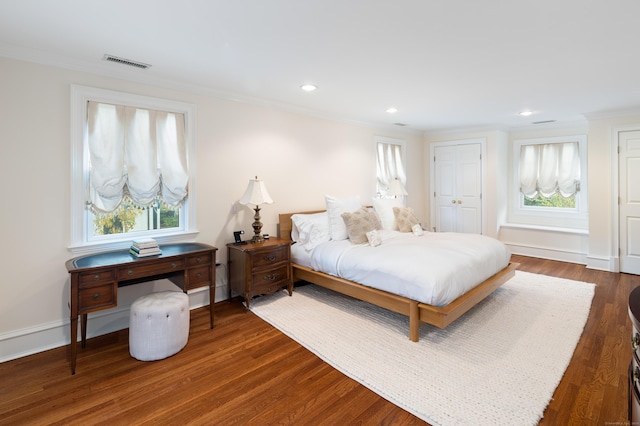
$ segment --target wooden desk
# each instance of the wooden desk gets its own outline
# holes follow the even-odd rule
[[[215,289],[215,263],[216,247],[198,243],[179,243],[173,244],[161,245],[162,255],[136,258],[126,250],[113,251],[79,257],[66,261],[66,267],[70,275],[70,283],[71,373],[75,374],[77,351],[77,336],[78,316],[81,315],[81,337],[82,347],[86,346],[87,313],[117,307],[117,291],[119,287],[165,278],[177,285],[184,291],[209,285],[210,327],[213,329]]]

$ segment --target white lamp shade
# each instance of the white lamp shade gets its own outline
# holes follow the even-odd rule
[[[272,204],[273,201],[266,189],[264,182],[256,178],[254,179],[250,179],[249,184],[244,194],[240,200],[240,204],[244,205],[248,204],[252,204],[258,206],[264,204]]]
[[[408,195],[404,187],[399,179],[396,178],[391,181],[387,195],[394,196],[404,196]]]

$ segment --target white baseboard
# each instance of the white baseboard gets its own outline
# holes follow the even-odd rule
[[[592,269],[605,271],[612,272],[620,272],[619,259],[620,258],[616,257],[587,256],[587,268]]]
[[[504,243],[511,251],[514,254],[552,260],[560,261],[585,265],[587,263],[586,258],[586,254],[582,253],[541,247],[537,247],[519,244],[508,243]]]
[[[0,363],[70,344],[70,329],[69,320],[66,319],[6,333],[0,334]],[[89,314],[87,329],[87,338],[95,337],[128,328],[129,324],[130,303],[122,306]],[[190,310],[209,305],[209,292],[207,286],[189,291]],[[227,300],[228,290],[226,285],[217,285],[215,291],[215,301]]]

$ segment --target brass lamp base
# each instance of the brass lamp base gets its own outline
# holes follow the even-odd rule
[[[252,242],[250,243],[260,243],[264,242],[264,240],[262,236],[261,231],[263,225],[260,221],[260,213],[259,215],[260,210],[259,206],[256,206],[254,210],[255,211],[254,220],[252,226],[254,230],[254,235],[250,241]]]

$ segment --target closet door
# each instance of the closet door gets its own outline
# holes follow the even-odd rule
[[[637,184],[640,180],[640,131],[627,131],[619,133],[619,159],[619,216],[620,272],[635,274],[640,274],[640,185]]]
[[[482,173],[481,144],[476,142],[471,144],[457,144],[438,146],[434,148],[433,165],[433,197],[435,205],[432,221],[435,231],[444,232],[482,233]]]

